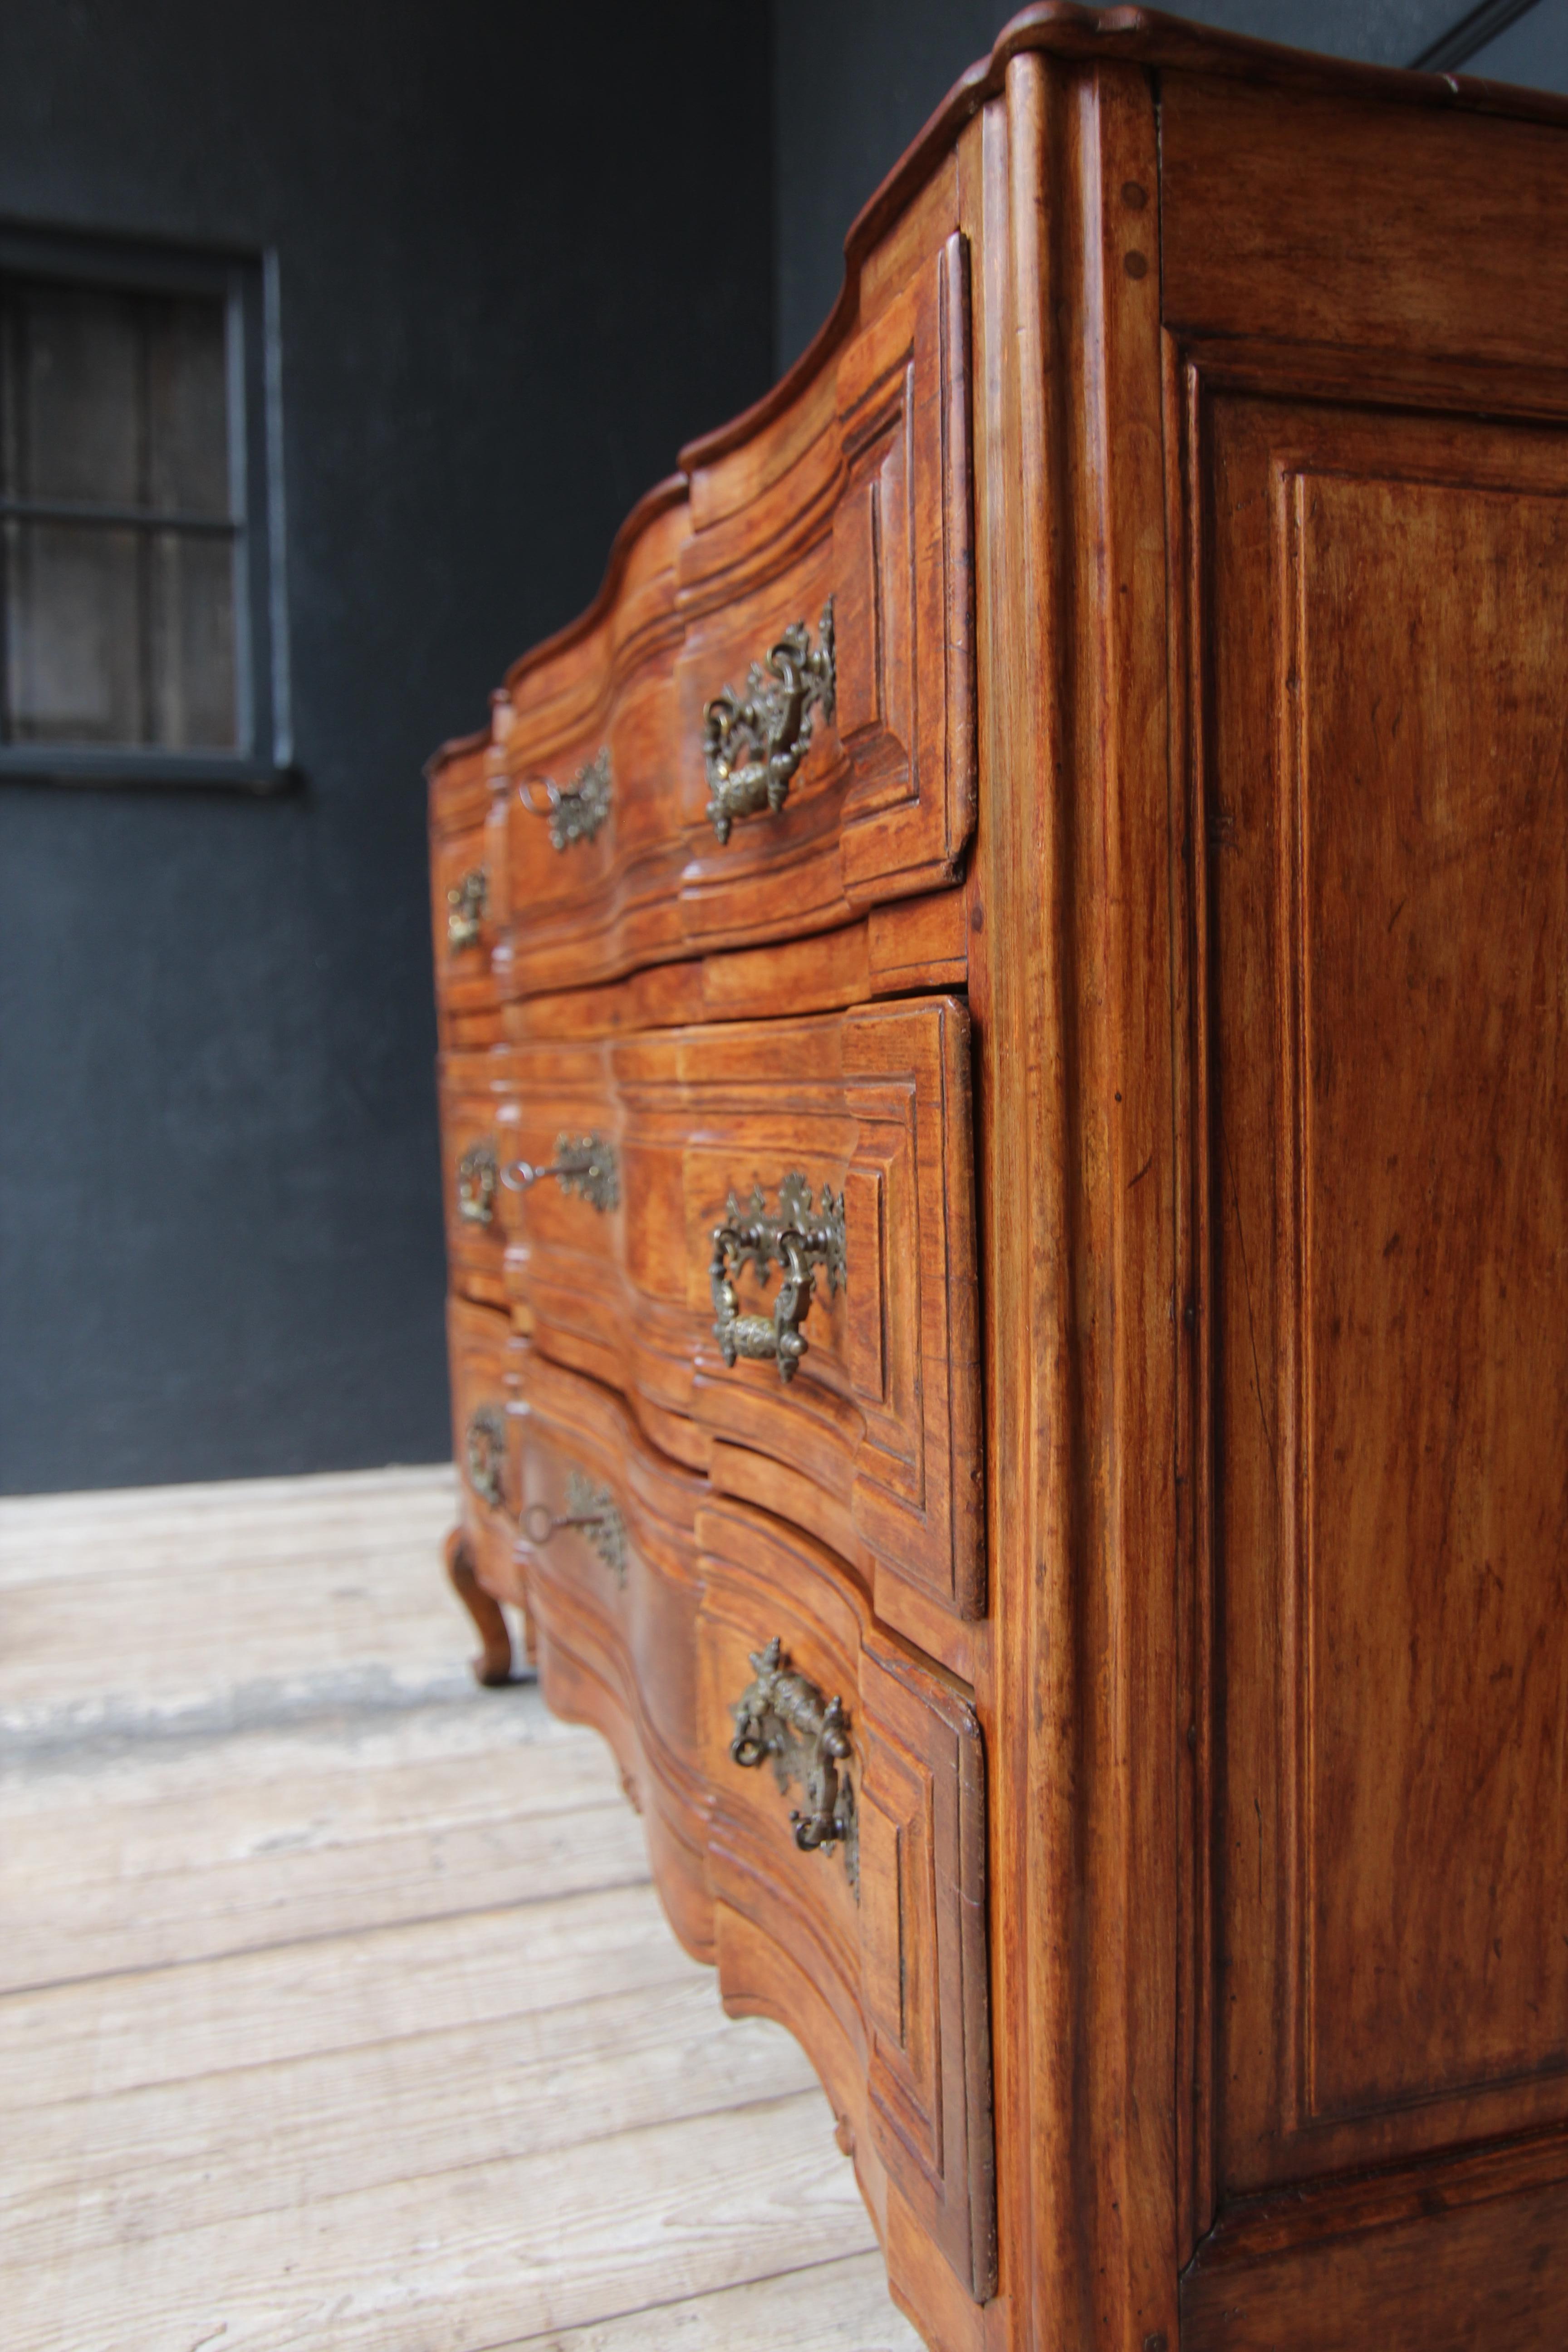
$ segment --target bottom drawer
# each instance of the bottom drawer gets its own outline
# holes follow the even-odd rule
[[[968,2342],[994,2284],[995,2233],[984,1886],[985,1780],[979,1725],[966,1699],[874,1624],[862,1592],[838,1559],[808,1537],[742,1504],[712,1502],[698,1517],[702,1743],[712,1797],[709,1857],[721,1986],[729,2006],[776,2015],[805,2042],[835,2100],[898,2284],[901,2249],[937,2244],[961,2293],[952,2341]],[[921,2282],[919,2305],[931,2311],[931,2282]]]
[[[713,1959],[711,1913],[705,1867],[707,1800],[699,1740],[696,1664],[698,1589],[694,1525],[708,1484],[649,1448],[619,1396],[542,1357],[524,1340],[514,1343],[510,1404],[521,1536],[507,1596],[527,1606],[544,1695],[555,1713],[591,1723],[609,1739],[628,1795],[643,1814],[656,1885],[680,1940],[699,1958]]]

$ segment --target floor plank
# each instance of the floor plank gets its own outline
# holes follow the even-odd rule
[[[552,1721],[531,1685],[479,1694],[465,1671],[472,1633],[436,1566],[453,1502],[450,1470],[422,1470],[0,1502],[0,2104],[18,2127],[0,2135],[0,2332],[8,2352],[252,2352],[328,2344],[358,2352],[706,2352],[770,2339],[805,2352],[916,2352],[919,2339],[892,2307],[868,2221],[802,2053],[777,2027],[722,2017],[710,1974],[681,1953],[662,1917],[609,1755],[594,1736]]]
[[[485,2032],[509,2020],[637,1987],[711,1979],[677,1946],[649,1887],[639,1885],[470,1916],[460,1924],[437,1919],[189,1966],[101,1977],[0,1999],[0,2080],[37,2095],[36,2084],[87,2082],[95,2096],[159,2080],[184,2081],[233,2065],[237,2052],[257,2064],[418,2032],[435,2021],[458,2021]]]
[[[84,2346],[195,2342],[221,2329],[223,2352],[291,2352],[317,2344],[344,2352],[395,2346],[406,2352],[453,2352],[496,2343],[503,2329],[525,2336],[688,2298],[868,2249],[869,2224],[847,2166],[834,2156],[820,2091],[650,2128],[538,2158],[500,2158],[431,2176],[416,2172],[377,2189],[300,2199],[288,2210],[188,2226],[170,2214],[154,2239],[79,2243],[67,2211],[43,2257],[5,2273],[6,2321],[33,2352],[81,2352]]]
[[[520,2019],[482,2038],[468,2023],[92,2098],[89,2119],[80,2095],[28,2105],[26,2169],[6,2204],[5,2259],[52,2260],[61,2213],[68,2208],[73,2249],[153,2235],[175,2210],[184,2227],[293,2207],[318,2198],[387,2186],[407,2176],[412,2148],[421,2176],[505,2158],[542,2157],[644,2128],[812,2091],[816,2080],[798,2045],[762,2020],[715,2033],[711,1984],[700,1982],[637,1990]],[[265,2170],[248,2161],[258,2145],[268,2152]]]
[[[768,2280],[564,2331],[557,2330],[493,2347],[493,2352],[740,2352],[740,2348],[777,2345],[781,2306],[778,2281]],[[875,2252],[830,2262],[791,2274],[786,2322],[788,2352],[903,2352],[919,2341],[889,2303],[882,2258]]]

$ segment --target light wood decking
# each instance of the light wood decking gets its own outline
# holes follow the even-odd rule
[[[648,1882],[640,1830],[597,1737],[552,1721],[531,1685],[483,1694],[466,1674],[471,1631],[440,1580],[437,1545],[453,1513],[449,1472],[389,1472],[0,1503],[0,2338],[8,2352],[717,2352],[772,2343],[800,2352],[918,2352],[919,2339],[898,2314],[826,2099],[790,2037],[764,2021],[725,2020],[711,1975],[680,1953]]]

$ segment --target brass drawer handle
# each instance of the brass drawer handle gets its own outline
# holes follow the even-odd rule
[[[813,650],[805,621],[790,625],[762,662],[751,665],[743,698],[728,686],[704,707],[703,748],[710,793],[707,814],[720,844],[727,844],[734,818],[781,811],[811,736],[814,712],[819,707],[828,721],[834,718],[836,703],[833,598],[829,597],[821,613],[818,646]]]
[[[499,1406],[488,1402],[478,1407],[468,1418],[466,1444],[468,1479],[476,1494],[493,1508],[504,1508],[507,1438],[504,1412]]]
[[[731,1191],[727,1202],[725,1222],[713,1230],[710,1278],[716,1319],[712,1329],[726,1367],[732,1368],[739,1358],[777,1360],[781,1381],[790,1381],[809,1345],[801,1329],[812,1302],[817,1269],[826,1270],[830,1297],[847,1279],[843,1198],[823,1185],[820,1207],[814,1210],[811,1190],[801,1174],[791,1171],[779,1187],[779,1213],[769,1215],[761,1185],[755,1186],[748,1212],[742,1213]],[[749,1263],[763,1282],[776,1265],[783,1276],[771,1315],[741,1313],[731,1268]]]
[[[458,1216],[463,1223],[487,1227],[492,1223],[500,1170],[494,1148],[487,1141],[475,1144],[458,1160],[456,1184]]]
[[[458,884],[447,889],[448,952],[456,954],[479,943],[488,901],[488,875],[482,866],[466,872]]]
[[[763,1651],[749,1655],[754,1679],[731,1710],[736,1729],[729,1751],[732,1761],[743,1769],[755,1769],[771,1759],[781,1794],[787,1794],[793,1780],[801,1783],[805,1802],[790,1813],[797,1847],[805,1852],[843,1847],[846,1873],[858,1895],[858,1845],[853,1785],[842,1768],[852,1754],[847,1722],[840,1697],[826,1699],[816,1686],[792,1667],[776,1635]]]
[[[625,1522],[608,1486],[596,1486],[579,1470],[574,1469],[568,1474],[565,1515],[554,1517],[544,1504],[531,1505],[523,1517],[523,1530],[531,1545],[542,1546],[559,1530],[575,1528],[584,1531],[586,1541],[620,1586],[625,1586],[626,1571],[627,1536]]]
[[[534,779],[519,782],[518,791],[522,806],[531,814],[550,817],[550,838],[556,852],[563,852],[577,841],[593,841],[609,812],[612,795],[612,777],[609,750],[605,746],[590,763],[580,768],[570,785],[563,788],[547,777],[537,780],[546,797],[542,804],[533,798]]]
[[[535,1166],[519,1158],[500,1168],[500,1181],[510,1191],[527,1191],[544,1177],[554,1176],[564,1192],[577,1193],[603,1214],[619,1205],[618,1161],[612,1143],[596,1133],[575,1139],[563,1132],[557,1136],[553,1159],[548,1165]]]

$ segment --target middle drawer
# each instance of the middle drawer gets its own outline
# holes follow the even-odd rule
[[[806,1528],[848,1559],[870,1583],[881,1619],[962,1673],[971,1670],[969,1624],[984,1612],[968,1014],[959,1001],[936,996],[814,1018],[715,1024],[585,1042],[539,1042],[510,1048],[496,1106],[497,1154],[515,1187],[504,1260],[508,1296],[541,1352],[620,1390],[652,1442],[728,1492]]]

